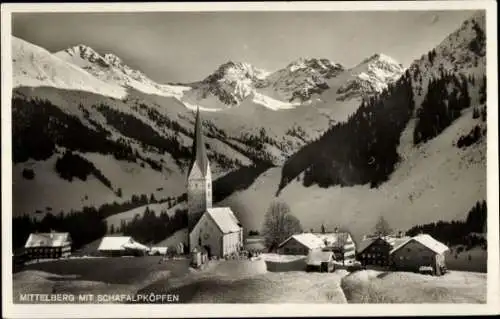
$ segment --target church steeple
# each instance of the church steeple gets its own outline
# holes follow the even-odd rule
[[[210,165],[204,141],[202,129],[202,123],[199,108],[196,113],[195,130],[195,135],[193,139],[192,158],[189,169],[187,181],[187,193],[188,215],[188,225],[190,231],[202,215],[208,208],[212,207],[212,185]]]
[[[195,132],[194,141],[192,149],[193,158],[190,165],[190,169],[193,169],[193,164],[197,164],[203,175],[206,176],[208,167],[208,159],[205,146],[202,129],[202,122],[200,116],[199,108],[197,108],[196,118],[195,125]]]

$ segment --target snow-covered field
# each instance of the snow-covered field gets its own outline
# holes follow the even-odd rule
[[[226,260],[211,261],[199,271],[188,267],[189,259],[171,260],[160,262],[161,257],[146,257],[108,258],[86,258],[62,260],[28,265],[24,270],[14,274],[14,295],[18,303],[20,293],[70,293],[74,294],[87,293],[128,294],[141,293],[179,293],[181,303],[382,303],[484,303],[486,296],[486,274],[452,271],[440,277],[402,272],[385,273],[381,271],[368,270],[358,271],[350,274],[345,270],[337,270],[332,273],[327,273],[296,271],[269,271],[266,267],[266,259],[286,262],[294,257],[280,258],[265,253],[262,258],[251,260]]]
[[[342,279],[342,287],[347,299],[349,303],[486,303],[486,287],[487,279],[486,274],[456,271],[451,271],[439,277],[406,272],[391,272],[387,273],[370,270],[366,270],[353,273],[347,276]]]

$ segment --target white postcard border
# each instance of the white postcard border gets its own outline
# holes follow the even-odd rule
[[[435,315],[496,314],[500,313],[499,240],[498,133],[498,89],[497,60],[497,7],[495,1],[389,1],[353,2],[280,2],[196,3],[78,3],[2,4],[2,28],[1,33],[2,51],[1,60],[2,77],[1,140],[2,160],[2,294],[3,317],[11,318],[28,317],[32,318],[127,317],[216,317],[227,316],[236,317],[255,316],[349,316],[372,315],[383,316],[406,315]],[[10,108],[12,90],[11,35],[11,12],[99,12],[104,11],[125,12],[172,11],[346,11],[445,10],[483,10],[487,11],[486,17],[487,39],[487,102],[489,106],[487,114],[487,175],[492,178],[487,178],[488,226],[488,266],[487,303],[482,305],[454,304],[358,304],[333,305],[315,304],[228,304],[108,305],[54,305],[33,305],[13,304],[11,247],[12,207],[11,116]]]

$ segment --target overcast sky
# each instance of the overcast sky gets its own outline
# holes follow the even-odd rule
[[[139,69],[158,82],[186,82],[200,80],[208,75],[221,64],[230,60],[248,62],[258,67],[271,71],[281,68],[300,57],[328,58],[347,67],[353,66],[374,53],[379,52],[387,54],[406,66],[439,43],[474,12],[468,11],[401,11],[375,12],[366,12],[186,12],[126,13],[13,13],[13,35],[55,52],[79,44],[86,44],[102,54],[111,52],[122,58],[127,65]]]

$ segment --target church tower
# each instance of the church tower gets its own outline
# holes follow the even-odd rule
[[[192,155],[193,157],[189,169],[187,181],[188,222],[189,232],[193,228],[206,210],[208,208],[212,208],[212,185],[210,165],[207,155],[202,130],[202,124],[199,109],[198,109],[196,114],[195,133],[192,150]]]

